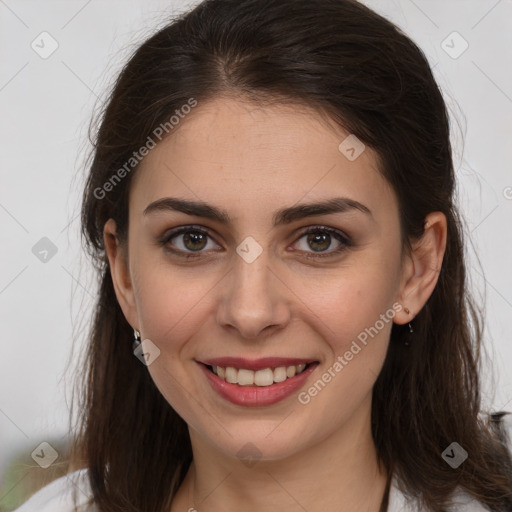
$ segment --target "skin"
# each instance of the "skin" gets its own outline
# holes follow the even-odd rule
[[[438,211],[427,216],[425,234],[401,263],[398,202],[393,191],[378,170],[376,154],[368,147],[352,162],[337,149],[348,133],[308,107],[260,106],[239,99],[218,98],[195,107],[173,132],[146,156],[134,177],[130,189],[128,247],[118,241],[114,219],[105,224],[104,236],[117,298],[128,322],[159,348],[161,354],[147,368],[157,387],[189,426],[194,459],[170,511],[203,510],[290,511],[378,511],[385,486],[385,473],[379,469],[370,427],[372,388],[385,360],[392,323],[406,324],[419,312],[435,288],[446,245],[446,218]],[[396,301],[402,308],[306,406],[299,403],[295,394],[272,406],[252,408],[232,404],[215,394],[194,360],[233,355],[254,358],[273,356],[309,358],[321,362],[302,390],[307,390],[349,347],[358,334],[374,324]],[[272,215],[279,208],[342,196],[366,204],[373,216],[355,210],[301,219],[288,225],[272,226]],[[204,201],[227,211],[232,219],[229,225],[171,210],[145,215],[142,211],[154,201],[167,196]],[[212,237],[198,243],[202,256],[187,261],[166,251],[157,241],[174,227],[193,225],[209,229]],[[304,229],[316,225],[339,229],[355,243],[336,255],[340,243],[333,236],[323,245],[309,241]],[[249,235],[263,248],[260,256],[249,264],[237,254],[236,247]],[[259,459],[250,467],[236,456],[249,441],[259,449]],[[195,246],[179,235],[166,244],[191,254]],[[316,260],[306,257],[319,252],[333,255]]]

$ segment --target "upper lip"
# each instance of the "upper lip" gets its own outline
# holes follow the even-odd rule
[[[215,366],[219,366],[224,368],[229,367],[255,370],[291,366],[316,362],[314,359],[293,358],[270,357],[258,359],[249,359],[237,357],[222,357],[199,361],[206,365]]]

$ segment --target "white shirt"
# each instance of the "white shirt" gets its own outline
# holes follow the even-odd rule
[[[78,512],[99,512],[95,506],[87,506],[87,501],[92,495],[87,476],[87,469],[81,469],[57,479],[37,492],[14,512],[74,512],[73,492],[77,493]],[[486,508],[463,491],[457,491],[453,497],[450,512],[489,512]],[[393,479],[390,492],[388,512],[418,512],[417,508],[407,500],[397,487],[395,479]],[[501,419],[509,438],[512,442],[512,415],[506,415]]]

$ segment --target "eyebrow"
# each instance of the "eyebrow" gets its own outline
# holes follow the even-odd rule
[[[312,216],[359,211],[373,218],[372,212],[368,207],[361,203],[352,199],[344,197],[336,197],[321,202],[307,203],[292,206],[276,211],[273,217],[273,225],[277,226],[291,223],[298,220]],[[229,215],[225,210],[221,209],[202,201],[195,201],[170,197],[166,197],[157,200],[149,204],[144,210],[143,215],[146,216],[156,212],[169,211],[178,211],[187,214],[205,218],[219,222],[223,224],[228,224],[232,221]]]

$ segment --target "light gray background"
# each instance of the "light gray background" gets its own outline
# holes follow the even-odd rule
[[[198,2],[140,1],[40,1],[0,0],[0,140],[0,224],[2,231],[2,264],[0,268],[0,476],[10,455],[21,448],[29,453],[43,440],[67,434],[71,374],[65,370],[73,359],[70,348],[84,342],[83,326],[88,323],[95,283],[80,248],[78,210],[88,145],[87,128],[98,96],[103,99],[113,78],[136,45],[164,23],[166,14],[181,11]],[[400,26],[426,52],[453,116],[453,141],[461,205],[473,243],[468,246],[471,277],[478,293],[486,293],[486,348],[490,355],[486,368],[485,402],[492,409],[512,408],[512,324],[512,239],[510,225],[512,218],[512,186],[511,159],[512,70],[510,52],[512,45],[512,4],[510,0],[427,0],[366,1],[368,5]],[[45,60],[30,47],[44,30],[58,42],[58,49]],[[32,247],[45,236],[57,246],[57,253],[44,264],[32,252]],[[455,30],[470,46],[455,59],[442,48],[450,45],[452,54],[460,52],[464,43]]]

